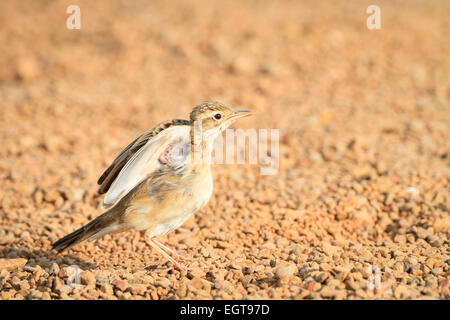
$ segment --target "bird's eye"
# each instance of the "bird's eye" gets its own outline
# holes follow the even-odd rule
[[[217,120],[221,119],[221,115],[222,114],[218,113],[214,115],[214,118]]]

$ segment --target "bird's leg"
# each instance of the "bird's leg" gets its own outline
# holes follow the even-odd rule
[[[195,259],[192,259],[192,258],[179,255],[176,251],[164,245],[155,239],[151,240],[156,244],[162,249],[166,251],[168,253],[173,257],[182,261],[192,261]]]
[[[164,245],[155,239],[151,238],[148,238],[161,249],[165,251],[165,252],[169,254],[176,259],[180,257],[176,252],[176,251]],[[146,234],[145,236],[146,231],[141,231],[140,233],[143,238],[147,241],[146,238],[147,240]]]
[[[146,243],[157,250],[159,252],[167,259],[171,262],[172,262],[175,267],[180,270],[186,269],[186,267],[182,265],[177,261],[173,258],[166,252],[160,247],[155,243],[155,241],[148,237],[146,237],[145,240]]]

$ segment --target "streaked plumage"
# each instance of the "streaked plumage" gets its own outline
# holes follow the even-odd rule
[[[98,194],[106,194],[102,205],[107,211],[80,229],[55,242],[52,246],[60,252],[86,239],[93,240],[106,234],[132,230],[142,231],[148,230],[149,236],[147,243],[158,250],[178,267],[179,263],[170,256],[178,257],[176,253],[153,239],[155,236],[166,234],[181,226],[187,218],[206,204],[211,196],[213,188],[210,164],[206,161],[192,161],[197,144],[205,155],[209,158],[215,137],[237,119],[248,114],[234,111],[217,102],[206,102],[194,108],[190,115],[190,120],[174,120],[162,122],[136,139],[125,148],[105,171],[98,180],[99,187]],[[202,127],[202,139],[198,142],[194,137],[194,126],[199,123]]]
[[[161,132],[166,129],[170,127],[183,125],[188,127],[191,121],[179,119],[174,120],[164,121],[153,128],[149,130],[137,138],[126,147],[100,177],[97,182],[100,186],[98,190],[98,194],[103,194],[108,191],[112,183],[119,173],[123,167],[133,155],[136,152],[144,146],[148,141]]]

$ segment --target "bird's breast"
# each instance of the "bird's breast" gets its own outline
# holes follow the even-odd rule
[[[188,164],[177,168],[168,168],[160,170],[153,175],[147,182],[146,195],[152,204],[153,209],[158,210],[157,215],[163,215],[167,217],[180,214],[190,214],[200,209],[208,202],[213,190],[211,171],[209,166],[194,164]]]
[[[192,203],[192,210],[196,211],[202,208],[209,200],[213,190],[213,186],[211,172],[209,165],[200,165],[190,164],[186,165],[187,175],[185,178],[186,179],[186,183],[183,188],[183,193]]]
[[[209,200],[213,190],[211,172],[209,167],[201,167],[189,164],[178,170],[169,170],[149,181],[147,191],[146,200],[139,203],[135,203],[136,207],[143,206],[140,210],[135,210],[135,212],[140,212],[139,216],[144,216],[148,222],[140,225],[145,228],[151,225],[155,228],[151,236],[169,233],[180,226],[195,212],[202,208]]]

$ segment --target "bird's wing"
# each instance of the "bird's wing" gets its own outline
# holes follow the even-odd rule
[[[157,160],[170,142],[180,138],[185,140],[190,138],[190,130],[189,121],[185,120],[173,120],[162,123],[140,136],[124,149],[97,181],[100,186],[98,193],[101,194],[106,193],[103,203],[104,208],[112,206],[131,190],[135,186],[157,168],[162,164]]]

